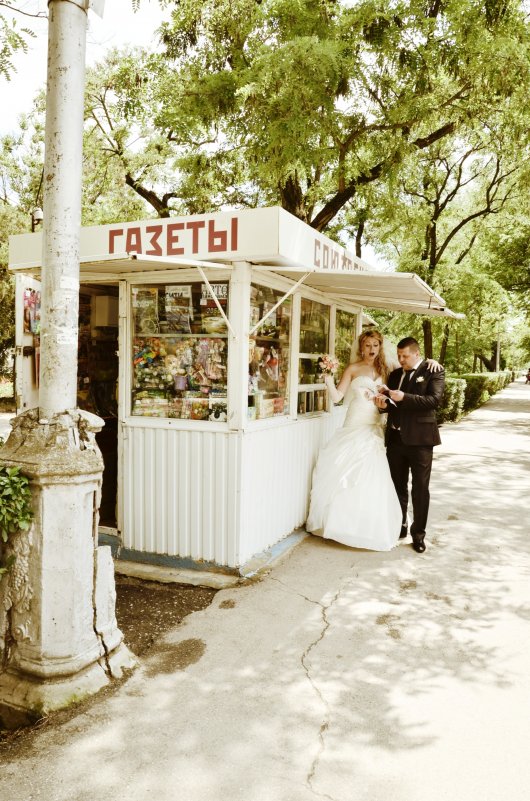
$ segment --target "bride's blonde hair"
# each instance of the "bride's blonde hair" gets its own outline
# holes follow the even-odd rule
[[[382,377],[383,381],[386,382],[390,369],[388,365],[384,351],[384,340],[382,334],[376,329],[367,329],[358,336],[356,357],[355,361],[362,361],[363,357],[362,352],[365,343],[367,339],[372,338],[376,339],[379,343],[380,347],[379,352],[374,362],[374,366],[378,375]]]

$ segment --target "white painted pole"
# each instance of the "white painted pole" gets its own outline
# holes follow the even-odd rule
[[[43,276],[41,319],[41,357],[39,403],[41,417],[46,418],[76,407],[77,394],[78,305],[79,301],[79,244],[81,216],[82,154],[84,90],[87,13],[84,0],[49,0],[49,19],[44,178]]]

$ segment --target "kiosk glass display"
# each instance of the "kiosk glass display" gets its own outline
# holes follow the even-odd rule
[[[328,352],[329,348],[330,318],[330,306],[305,298],[301,298],[299,362],[298,375],[299,382],[298,405],[298,413],[301,414],[324,411],[326,409],[327,397],[322,377],[318,367],[319,357]]]
[[[132,287],[133,374],[131,414],[137,416],[223,421],[227,419],[227,326],[206,285],[200,281],[159,285],[145,285]],[[224,312],[228,315],[228,281],[210,284]]]
[[[355,338],[357,314],[337,309],[336,316],[335,343],[335,355],[339,363],[337,375],[340,378],[345,368],[352,360],[352,346]]]
[[[249,338],[248,419],[260,419],[287,414],[289,410],[289,354],[292,308],[291,298],[285,299],[282,304],[266,317],[282,297],[283,292],[262,286],[251,284],[250,331],[262,320],[264,320]]]

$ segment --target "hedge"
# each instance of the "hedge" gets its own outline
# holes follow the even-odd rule
[[[462,417],[464,410],[464,401],[466,386],[466,382],[463,378],[446,376],[444,393],[442,403],[437,412],[437,419],[439,423],[448,422],[456,422]]]
[[[444,394],[441,405],[437,412],[437,419],[440,424],[444,422],[457,422],[465,414],[478,407],[485,402],[493,395],[509,384],[514,378],[512,371],[509,370],[495,373],[464,374],[456,376],[446,376]]]
[[[494,394],[502,389],[513,380],[511,371],[504,371],[496,373],[487,373],[463,374],[458,377],[464,379],[466,383],[464,402],[464,413],[471,411],[484,403]]]

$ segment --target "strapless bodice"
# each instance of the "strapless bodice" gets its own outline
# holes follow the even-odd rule
[[[361,375],[352,380],[345,399],[348,407],[344,423],[345,427],[356,427],[362,425],[382,425],[382,417],[375,405],[373,399],[382,383],[381,378],[373,379],[367,376]]]

